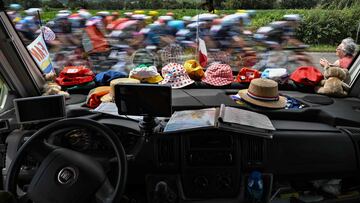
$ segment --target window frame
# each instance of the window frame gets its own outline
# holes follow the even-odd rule
[[[2,29],[2,33],[0,35],[1,40],[0,45],[0,74],[4,80],[4,81],[9,87],[9,89],[15,91],[18,96],[22,97],[35,96],[40,96],[42,87],[45,83],[42,73],[36,64],[16,31],[7,14],[5,8],[4,10],[0,8],[0,29]]]
[[[350,87],[349,96],[357,97],[360,98],[360,60],[360,49],[354,58],[353,61],[350,66],[349,72],[350,76],[350,81],[349,85]]]

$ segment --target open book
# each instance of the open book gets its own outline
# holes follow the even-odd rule
[[[265,115],[246,110],[236,108],[232,107],[226,107],[225,105],[221,105],[220,108],[211,108],[196,110],[177,111],[173,113],[164,130],[165,133],[170,132],[186,131],[191,129],[212,128],[217,128],[237,132],[242,132],[247,134],[269,138],[272,138],[273,133],[275,129],[269,118]]]

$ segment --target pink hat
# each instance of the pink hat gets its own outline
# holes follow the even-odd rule
[[[158,84],[170,84],[172,88],[181,88],[191,84],[195,82],[189,77],[184,68],[181,64],[173,63],[169,63],[169,64],[163,67],[162,70],[162,74],[164,78],[165,79]]]
[[[233,73],[232,75],[232,70],[230,66],[226,64],[222,64],[214,63],[216,64],[212,64],[209,68],[208,67],[205,73],[205,77],[202,81],[208,84],[215,86],[222,86],[231,84],[234,80]]]

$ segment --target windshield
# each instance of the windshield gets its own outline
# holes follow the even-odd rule
[[[125,83],[143,83],[171,85],[172,89],[187,88],[211,88],[244,89],[254,78],[264,78],[276,81],[280,89],[312,90],[319,85],[321,80],[328,77],[326,70],[331,67],[337,67],[341,72],[340,80],[347,84],[351,83],[348,71],[357,53],[360,27],[358,9],[360,5],[356,2],[343,4],[338,1],[311,1],[292,3],[284,1],[218,1],[182,1],[124,1],[120,3],[89,1],[33,1],[37,4],[8,2],[8,15],[30,53],[48,81],[60,86],[63,94],[81,93],[86,94],[93,88],[101,86],[109,86],[111,81],[117,78],[133,78]],[[299,79],[304,73],[304,69],[306,74],[310,73],[315,79],[307,77]],[[51,94],[45,89],[44,94]]]

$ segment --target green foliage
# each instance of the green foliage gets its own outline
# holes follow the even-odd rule
[[[308,44],[329,44],[334,45],[339,43],[343,38],[349,37],[356,38],[357,26],[360,22],[360,12],[355,9],[333,10],[324,10],[317,9],[313,10],[308,10],[304,17],[304,21],[299,28],[298,37]]]
[[[321,9],[313,9],[311,10],[280,10],[262,11],[258,11],[254,19],[252,20],[251,29],[255,30],[262,26],[264,26],[274,21],[282,19],[283,15],[292,13],[293,14],[299,14],[303,16],[303,20],[299,27],[297,31],[298,38],[307,44],[311,44],[315,45],[320,44],[336,45],[343,39],[347,37],[351,37],[356,40],[357,28],[360,22],[360,13],[358,9],[329,10]]]
[[[53,10],[50,8],[64,8],[64,5],[59,2],[60,1],[54,0],[46,0],[48,1],[43,1],[42,3],[42,7],[44,11],[49,11]]]
[[[276,0],[264,0],[260,1],[252,0],[240,0],[242,1],[236,0],[226,0],[228,1],[224,1],[223,4],[225,8],[234,9],[270,9],[274,8],[276,4]]]
[[[360,1],[358,0],[321,0],[320,2],[321,8],[332,9],[336,9],[353,8],[360,8]]]
[[[312,8],[316,6],[318,2],[317,0],[282,0],[280,1],[279,2],[279,8],[296,9],[305,9]]]

